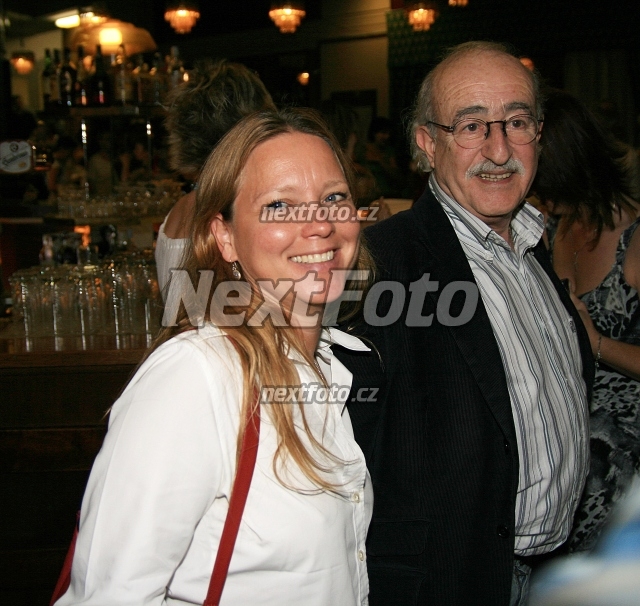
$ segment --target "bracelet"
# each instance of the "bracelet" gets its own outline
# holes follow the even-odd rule
[[[599,335],[597,352],[595,358],[595,370],[598,370],[600,361],[602,356],[601,355],[601,348],[602,336],[601,334]]]

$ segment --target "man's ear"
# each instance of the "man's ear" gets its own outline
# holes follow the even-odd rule
[[[225,261],[230,263],[237,260],[238,257],[235,248],[233,231],[230,225],[225,221],[220,213],[218,213],[211,222],[210,228],[218,246],[220,252]]]
[[[420,126],[417,130],[415,136],[417,145],[426,155],[429,161],[431,168],[435,168],[435,139],[426,126]]]

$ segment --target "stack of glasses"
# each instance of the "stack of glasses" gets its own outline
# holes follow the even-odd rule
[[[155,334],[160,327],[162,307],[154,264],[140,255],[129,255],[97,265],[67,265],[35,267],[15,272],[10,278],[13,297],[13,318],[23,326],[25,337],[57,337],[98,335]]]

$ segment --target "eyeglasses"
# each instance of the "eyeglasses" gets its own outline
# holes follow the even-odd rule
[[[525,145],[532,142],[538,134],[540,125],[544,121],[527,114],[521,114],[512,117],[507,120],[496,120],[488,122],[480,119],[472,118],[461,119],[450,126],[443,125],[432,121],[427,122],[452,134],[457,144],[466,149],[473,149],[481,146],[488,137],[492,124],[501,124],[504,135],[512,144]]]

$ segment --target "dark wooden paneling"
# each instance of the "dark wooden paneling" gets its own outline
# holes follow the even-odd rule
[[[106,427],[106,423],[104,427],[92,427],[72,429],[44,429],[0,430],[0,472],[41,471],[88,471],[102,443]]]
[[[0,408],[0,428],[5,429],[84,426],[102,424],[110,407],[117,397],[131,374],[133,366],[121,366],[25,368],[0,369],[0,399],[3,404]]]
[[[143,349],[119,351],[69,351],[13,352],[14,345],[6,340],[0,348],[0,508],[0,603],[15,606],[47,606],[62,566],[93,460],[101,445],[107,425],[107,412],[126,383],[143,353]]]

